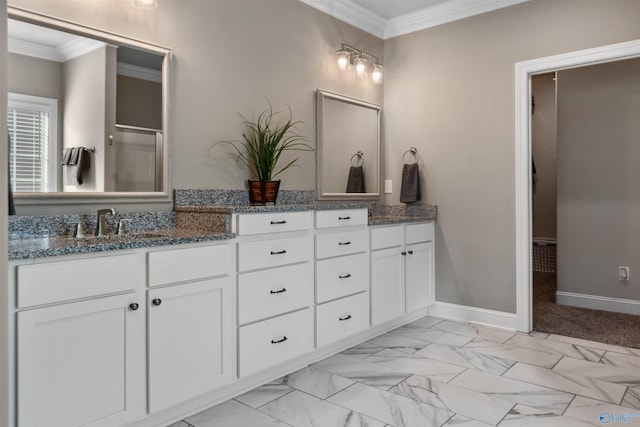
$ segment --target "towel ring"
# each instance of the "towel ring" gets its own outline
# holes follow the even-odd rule
[[[362,151],[359,150],[359,151],[352,156],[350,160],[351,165],[354,166],[363,166],[364,164],[364,158],[363,160],[364,155]],[[358,160],[362,161],[360,165],[358,165]],[[356,161],[354,165],[354,162],[354,158],[356,158]]]
[[[414,158],[416,163],[418,162],[417,148],[415,147],[410,147],[410,149],[404,152],[402,158],[403,163],[407,162],[405,160],[407,154],[412,154]]]

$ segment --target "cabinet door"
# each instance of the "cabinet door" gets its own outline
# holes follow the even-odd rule
[[[22,427],[115,426],[145,416],[145,367],[144,363],[145,329],[145,318],[144,305],[135,293],[25,311],[17,314],[18,330],[18,425]],[[139,303],[138,309],[132,310],[130,304]]]
[[[414,244],[406,246],[405,287],[406,285],[406,309],[407,313],[430,306],[434,301],[434,278],[434,261],[433,242]]]
[[[404,258],[401,247],[381,250],[371,252],[371,273],[372,325],[375,326],[403,315],[405,306],[403,269],[404,267]]]
[[[156,289],[149,291],[148,297],[149,390],[149,411],[153,412],[194,396],[214,389],[232,380],[233,364],[233,314],[232,283],[229,277],[214,279]]]

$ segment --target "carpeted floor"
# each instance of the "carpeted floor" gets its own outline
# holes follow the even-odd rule
[[[533,325],[535,331],[557,334],[628,347],[640,348],[640,316],[558,305],[555,303],[556,279],[555,273],[547,273],[533,272]]]

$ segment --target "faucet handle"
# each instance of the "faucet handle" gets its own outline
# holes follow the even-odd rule
[[[120,235],[124,235],[129,233],[129,225],[128,225],[131,221],[131,219],[120,219],[119,222],[117,234]]]
[[[77,238],[81,238],[86,237],[86,233],[84,225],[82,222],[78,222],[76,228],[76,232],[75,237]]]

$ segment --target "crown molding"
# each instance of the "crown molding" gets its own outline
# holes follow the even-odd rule
[[[8,51],[11,53],[27,56],[58,62],[64,62],[82,55],[105,45],[105,43],[93,40],[85,39],[76,39],[57,47],[49,46],[10,37],[7,39]]]
[[[392,19],[387,21],[383,39],[386,39],[407,34],[447,23],[488,12],[521,3],[530,0],[486,0],[482,1],[474,0],[453,0],[409,14]]]
[[[386,28],[386,20],[354,3],[349,0],[343,0],[339,1],[331,0],[301,0],[299,1],[362,30],[382,39]]]
[[[158,70],[155,70],[130,64],[118,62],[117,65],[117,74],[149,81],[160,83],[162,83],[162,72]]]
[[[78,38],[65,43],[58,47],[58,49],[62,56],[65,62],[78,57],[97,49],[106,45],[106,43],[99,41],[90,39],[82,38]]]
[[[340,20],[382,39],[387,39],[473,16],[521,3],[530,0],[454,0],[395,18],[387,20],[365,9],[349,0],[299,0],[302,2]]]

